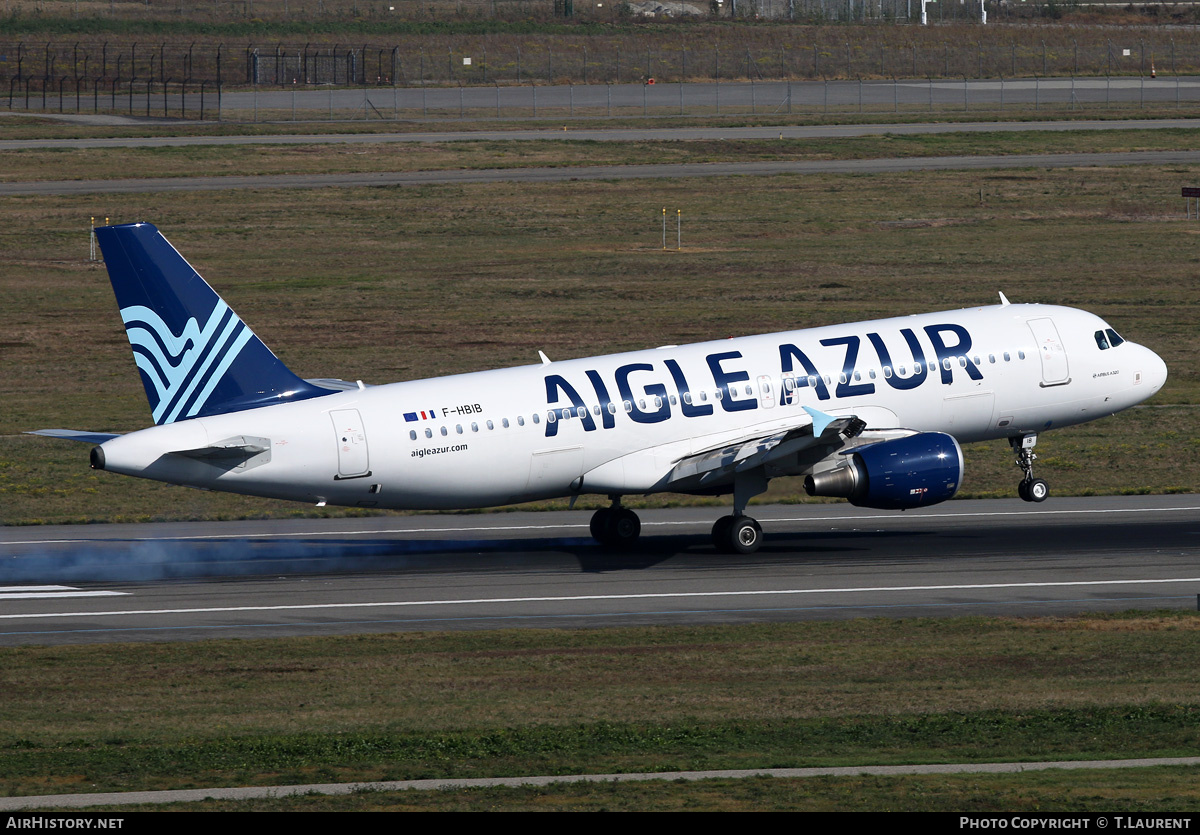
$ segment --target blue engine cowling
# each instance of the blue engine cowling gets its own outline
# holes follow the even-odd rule
[[[804,486],[809,495],[847,498],[853,505],[881,509],[904,509],[932,505],[952,498],[960,486],[963,473],[963,459],[961,449],[956,439],[946,433],[928,432],[860,447],[847,454],[845,463],[831,470],[806,477]]]

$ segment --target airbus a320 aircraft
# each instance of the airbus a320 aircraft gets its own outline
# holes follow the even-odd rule
[[[630,352],[528,366],[374,386],[324,379],[304,380],[288,370],[152,225],[141,223],[95,229],[156,426],[122,435],[44,429],[39,434],[92,442],[91,467],[175,484],[326,505],[402,509],[472,508],[594,493],[611,497],[611,506],[595,512],[590,529],[599,544],[630,547],[641,533],[637,514],[621,505],[622,496],[663,492],[705,495],[733,494],[733,512],[714,524],[713,541],[720,551],[751,553],[762,543],[762,528],[744,511],[774,476],[802,476],[809,495],[845,498],[857,506],[890,509],[925,507],[954,497],[964,476],[960,443],[1008,438],[1024,475],[1017,490],[1025,501],[1044,501],[1049,487],[1032,472],[1038,433],[1107,416],[1145,400],[1163,387],[1168,370],[1155,352],[1124,339],[1096,315],[1067,307],[1007,303],[983,307]]]

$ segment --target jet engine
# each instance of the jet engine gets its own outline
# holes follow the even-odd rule
[[[963,474],[963,459],[961,449],[956,439],[946,433],[928,432],[859,447],[846,454],[844,463],[832,469],[805,477],[804,485],[808,495],[845,498],[857,506],[884,509],[904,509],[932,505],[952,498],[958,490]]]

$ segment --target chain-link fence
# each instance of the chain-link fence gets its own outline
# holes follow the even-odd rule
[[[482,39],[449,39],[432,46],[352,44],[249,44],[235,48],[219,45],[0,42],[0,106],[13,110],[128,114],[182,118],[228,118],[249,108],[221,103],[229,94],[322,88],[385,88],[412,90],[546,86],[644,85],[823,80],[1085,78],[1177,76],[1200,72],[1200,36],[1190,31],[1150,31],[1089,40],[1004,42],[997,38],[973,42],[913,43],[835,39],[839,30],[826,28],[823,42],[747,47],[634,44],[625,46],[585,40],[571,45],[548,40],[508,44]]]
[[[186,20],[201,24],[227,24],[241,22],[297,22],[379,24],[389,21],[499,20],[512,21],[578,20],[584,22],[619,22],[643,20],[709,19],[782,20],[805,23],[869,21],[919,21],[921,12],[921,0],[376,0],[131,0],[2,0],[1,14],[36,19],[96,19],[114,23],[150,21],[168,23]],[[1055,19],[1078,5],[1070,0],[1011,1],[987,3],[991,19]],[[928,3],[927,18],[935,23],[979,20],[980,0],[942,0]],[[1195,13],[1188,7],[1172,3],[1142,3],[1135,8],[1147,18],[1195,23]]]

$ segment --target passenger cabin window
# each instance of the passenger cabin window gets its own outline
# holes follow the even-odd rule
[[[411,430],[413,431],[410,431],[410,440],[411,440],[415,441],[417,438],[417,434],[415,430]]]

